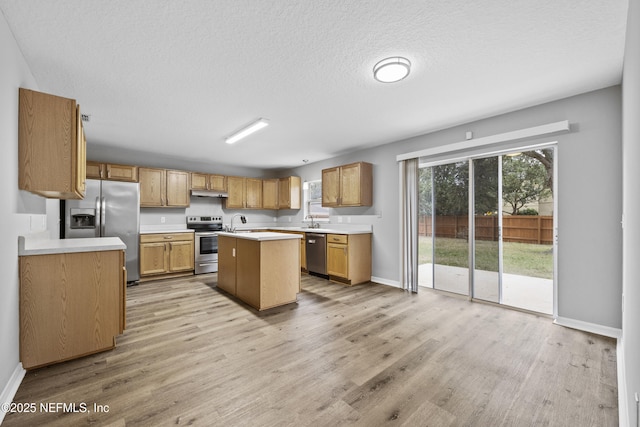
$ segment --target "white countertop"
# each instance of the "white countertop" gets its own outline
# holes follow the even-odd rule
[[[278,240],[296,239],[300,239],[303,237],[298,234],[291,234],[275,232],[244,232],[240,231],[235,233],[227,232],[218,232],[217,234],[220,236],[225,236],[259,241]]]
[[[102,251],[117,250],[125,250],[126,246],[119,237],[86,238],[68,239],[35,239],[22,236],[19,236],[19,241],[18,256],[53,254]]]
[[[248,230],[265,230],[269,229],[274,230],[293,231],[309,233],[332,234],[344,234],[348,235],[355,234],[371,234],[372,232],[370,227],[354,228],[333,228],[329,227],[315,228],[296,226],[286,227],[288,226],[258,227],[245,227],[237,227],[237,231]]]
[[[170,233],[177,233],[194,232],[194,229],[187,229],[186,227],[177,225],[156,225],[150,226],[148,225],[140,226],[139,234],[144,234]]]

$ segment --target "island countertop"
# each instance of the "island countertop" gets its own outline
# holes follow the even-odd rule
[[[19,235],[18,255],[21,256],[51,254],[100,251],[119,250],[125,250],[126,246],[119,237],[86,238],[68,239],[30,239]]]
[[[220,236],[224,236],[258,241],[277,240],[297,239],[301,239],[303,237],[299,234],[294,234],[275,232],[252,231],[248,232],[239,231],[234,233],[232,232],[216,232]]]

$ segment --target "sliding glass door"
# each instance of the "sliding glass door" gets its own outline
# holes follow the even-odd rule
[[[500,155],[487,158],[473,160],[471,165],[473,172],[473,211],[474,233],[473,237],[474,269],[473,297],[490,302],[500,303],[501,299],[500,266],[501,262],[500,251],[500,191]]]
[[[554,210],[554,147],[518,152],[506,152],[485,157],[472,158],[444,164],[421,164],[419,172],[419,285],[458,294],[468,295],[472,298],[548,314],[553,314],[554,240],[555,233]]]

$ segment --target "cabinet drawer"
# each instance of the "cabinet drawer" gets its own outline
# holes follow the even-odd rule
[[[347,244],[348,242],[348,237],[347,235],[339,234],[328,234],[327,237],[327,243],[336,243]]]
[[[155,233],[153,234],[140,234],[140,243],[147,243],[166,242],[186,240],[192,241],[194,238],[194,233]]]

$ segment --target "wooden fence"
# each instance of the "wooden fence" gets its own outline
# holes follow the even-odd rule
[[[521,215],[517,216],[503,216],[503,242],[516,242],[540,244],[553,244],[553,216],[534,216]],[[468,238],[468,216],[436,216],[436,237]],[[475,216],[476,240],[498,241],[498,216]],[[432,236],[432,216],[420,216],[419,221],[419,235]]]

